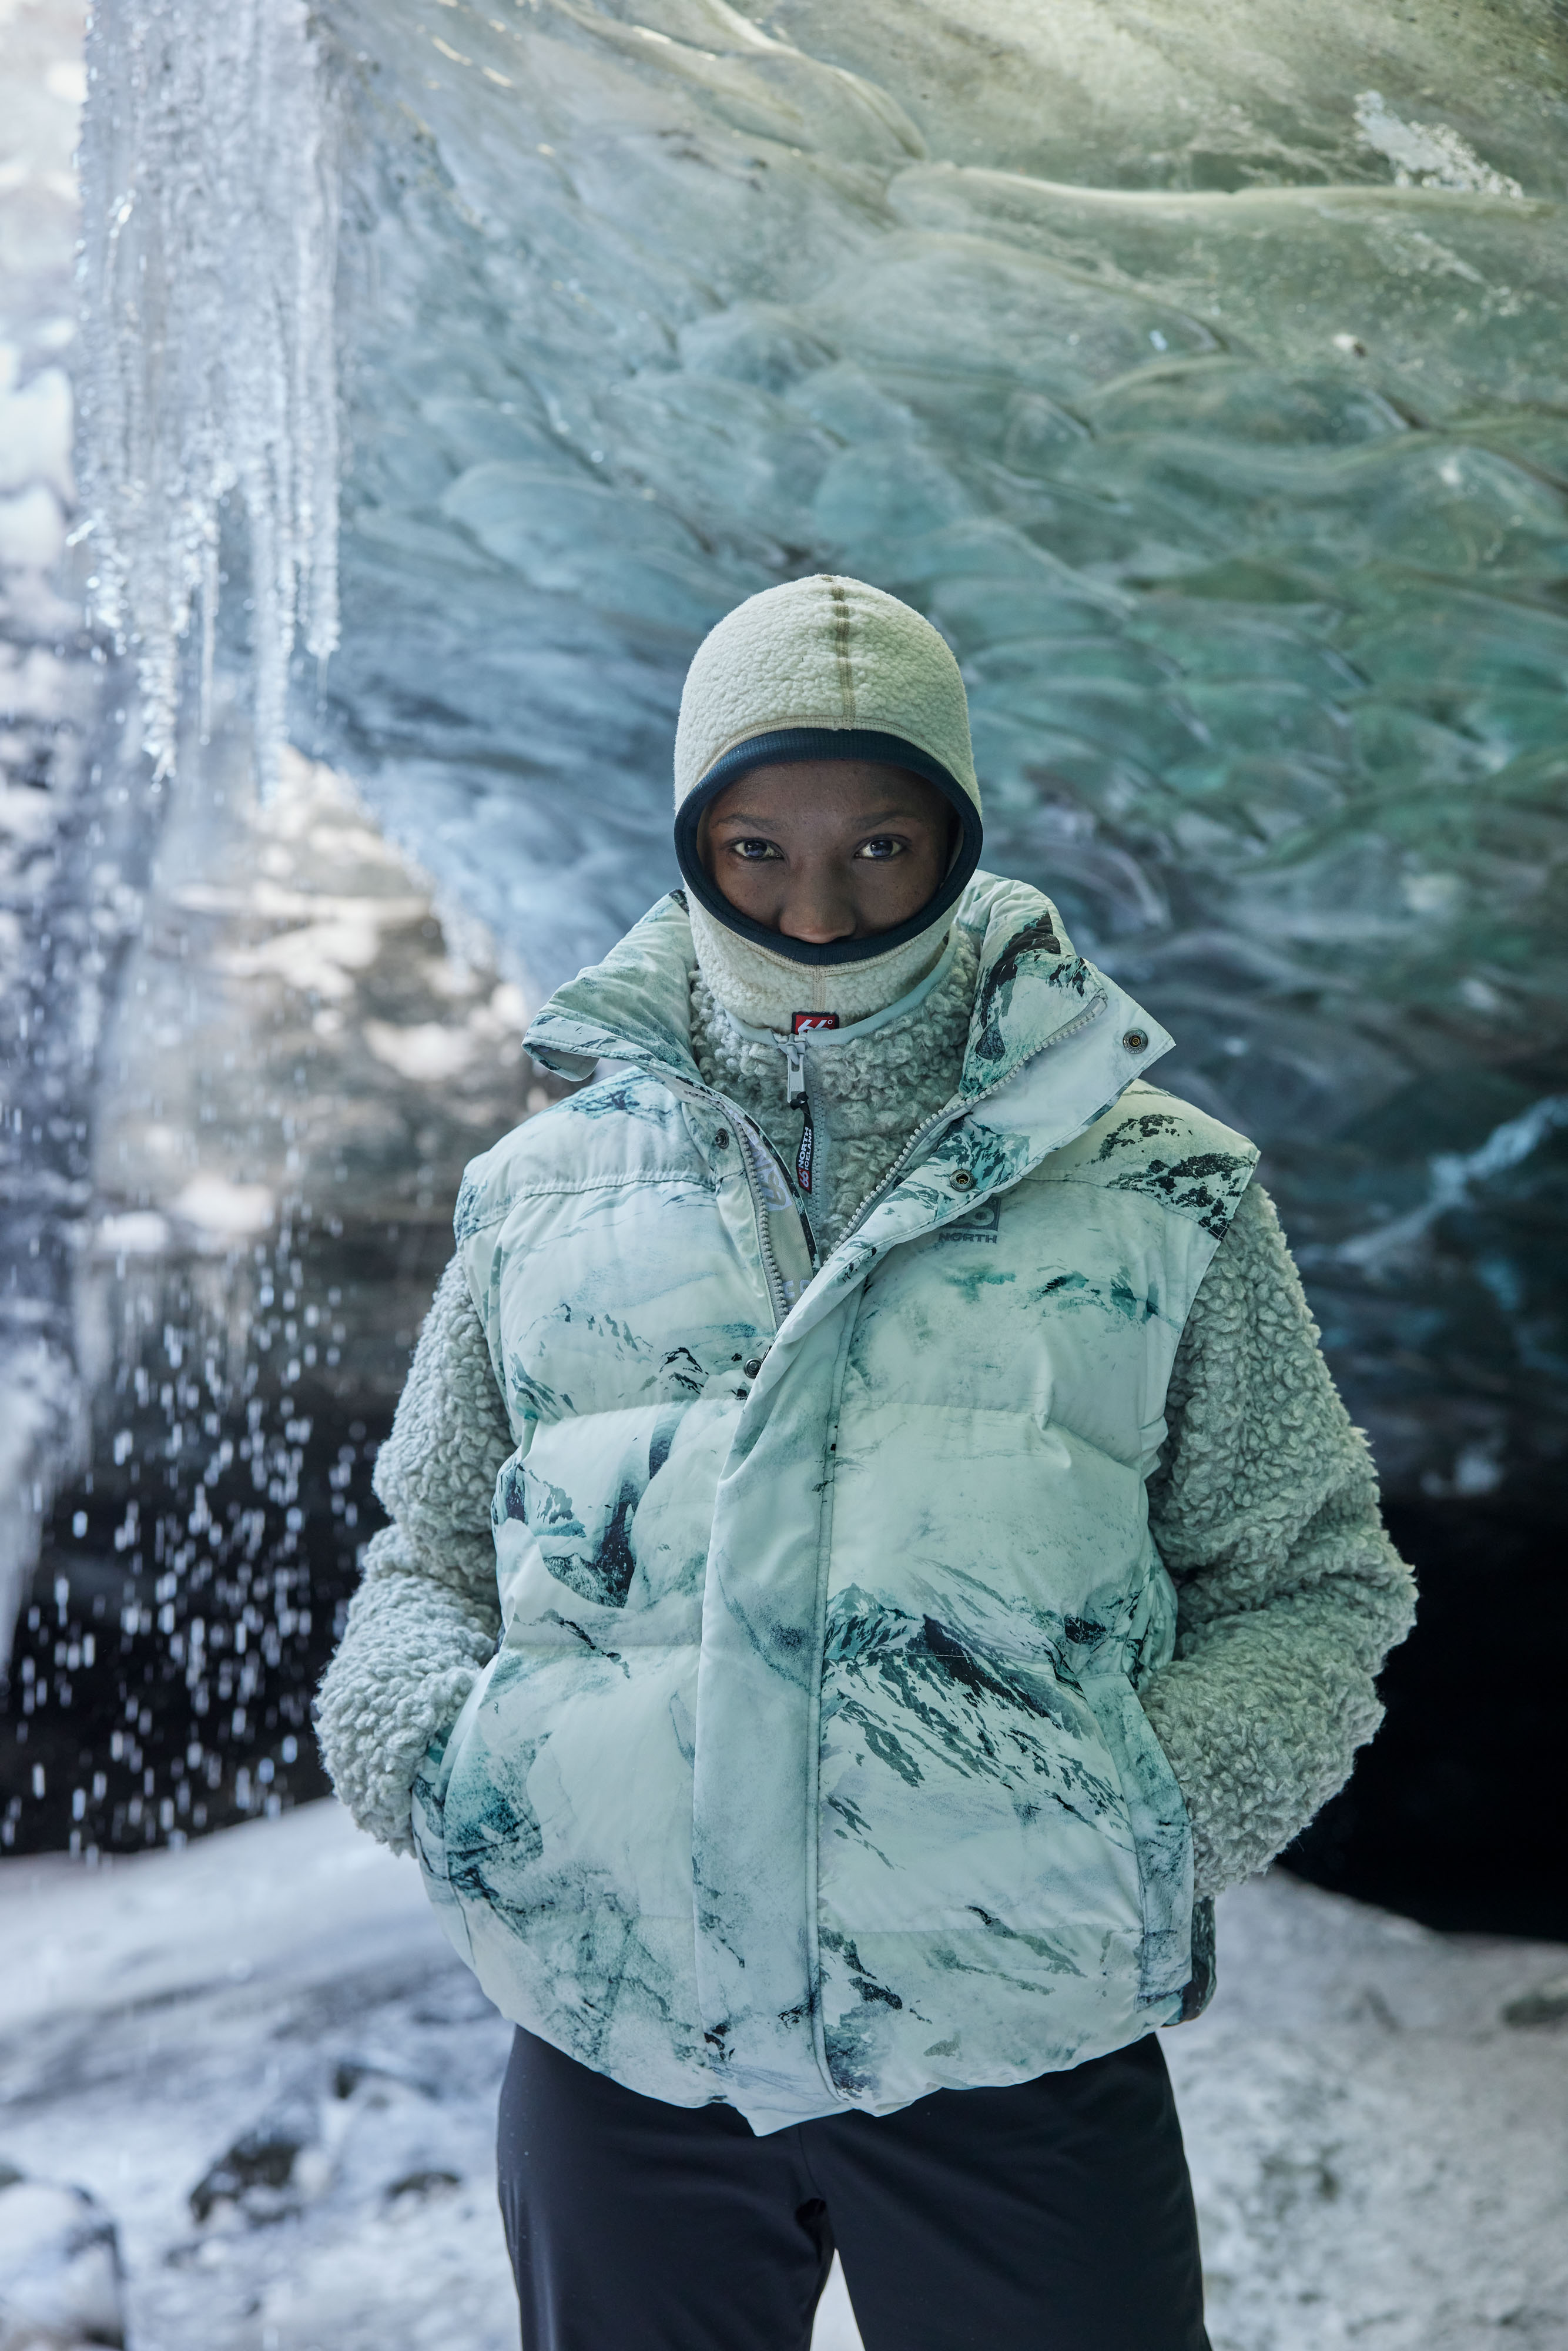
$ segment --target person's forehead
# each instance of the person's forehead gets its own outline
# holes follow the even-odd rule
[[[873,801],[879,810],[890,814],[922,810],[943,796],[923,778],[892,766],[855,760],[816,760],[760,766],[739,778],[716,799],[712,814],[727,820],[760,812],[765,805],[773,815],[807,801],[853,800],[858,810]]]

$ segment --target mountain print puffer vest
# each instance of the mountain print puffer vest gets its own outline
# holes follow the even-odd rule
[[[1139,1080],[1171,1040],[1120,988],[1064,946],[1049,902],[1022,885],[977,875],[958,910],[980,947],[980,975],[960,1092],[815,1270],[786,1177],[754,1126],[701,1081],[689,1048],[690,924],[679,895],[664,900],[607,958],[552,998],[528,1036],[538,1056],[577,1075],[606,1059],[619,1072],[534,1118],[471,1166],[457,1206],[457,1241],[517,1441],[494,1501],[503,1638],[450,1733],[428,1753],[414,1792],[414,1834],[427,1884],[451,1938],[505,2015],[630,2088],[683,2105],[725,2099],[762,2131],[850,2107],[884,2114],[938,2088],[1016,2083],[1106,2052],[1178,2015],[1194,1972],[1191,1844],[1180,1794],[1135,1694],[1173,1649],[1175,1596],[1147,1531],[1145,1484],[1164,1438],[1163,1399],[1182,1323],[1256,1160],[1240,1137]]]

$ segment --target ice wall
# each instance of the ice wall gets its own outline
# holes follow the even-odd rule
[[[49,5],[0,9],[0,1679],[5,1667],[15,1604],[36,1555],[39,1525],[55,1486],[80,1458],[85,1421],[75,1338],[72,1294],[89,1183],[88,1133],[105,1014],[115,992],[120,946],[137,918],[141,808],[103,780],[128,683],[86,628],[69,541],[79,520],[72,460],[76,192],[70,166],[83,93],[78,0],[49,0]]]
[[[82,152],[84,304],[94,327],[81,379],[86,496],[99,541],[94,589],[98,613],[138,654],[146,746],[160,776],[173,759],[183,637],[199,613],[204,735],[220,590],[219,509],[234,495],[247,523],[250,630],[259,740],[267,765],[283,733],[288,659],[296,639],[319,661],[336,645],[337,419],[332,302],[337,193],[329,103],[302,0],[233,0],[215,9],[175,0],[114,0],[89,16],[86,57],[90,110]]]
[[[668,880],[668,751],[681,672],[696,638],[731,601],[781,577],[823,566],[862,572],[922,606],[955,643],[969,679],[992,863],[1050,887],[1081,942],[1145,998],[1181,1040],[1169,1080],[1259,1136],[1345,1384],[1396,1490],[1467,1495],[1544,1477],[1568,1430],[1563,1270],[1543,1238],[1563,1204],[1568,1061],[1563,982],[1568,430],[1562,413],[1568,44],[1553,8],[1418,4],[1392,19],[1357,6],[1124,5],[788,0],[765,18],[708,0],[595,5],[555,0],[325,0],[313,37],[342,131],[342,224],[334,307],[343,401],[342,643],[325,678],[297,681],[295,734],[354,767],[383,814],[537,989],[597,952]],[[201,133],[208,200],[270,259],[324,252],[321,180]],[[194,0],[172,0],[152,16],[171,41]]]

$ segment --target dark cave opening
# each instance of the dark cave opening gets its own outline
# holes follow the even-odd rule
[[[1385,1504],[1389,1533],[1416,1569],[1419,1589],[1417,1625],[1380,1677],[1386,1719],[1346,1785],[1283,1856],[1284,1865],[1318,1886],[1395,1910],[1435,1928],[1568,1940],[1568,1813],[1563,1780],[1564,1726],[1561,1661],[1568,1646],[1568,1597],[1561,1495],[1545,1487],[1475,1499],[1396,1499]]]

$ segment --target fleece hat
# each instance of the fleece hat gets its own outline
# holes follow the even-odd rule
[[[950,928],[953,909],[979,862],[982,830],[964,684],[950,648],[928,622],[894,597],[854,579],[816,574],[765,591],[738,605],[711,632],[694,658],[684,688],[675,746],[675,848],[686,888],[699,965],[719,1001],[750,1025],[787,1029],[796,1010],[832,1010],[849,1023],[894,1002],[934,966]],[[909,770],[934,784],[956,810],[958,838],[952,862],[935,896],[905,924],[867,938],[815,944],[790,938],[753,921],[729,904],[705,869],[699,851],[700,817],[716,798],[752,768],[827,758],[861,759]]]

